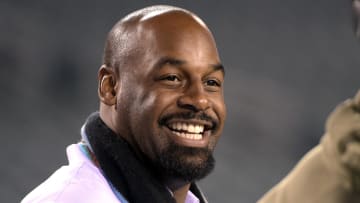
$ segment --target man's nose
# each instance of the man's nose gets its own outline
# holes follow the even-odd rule
[[[177,102],[179,107],[194,111],[194,112],[203,111],[207,110],[210,106],[210,102],[207,96],[202,84],[192,84],[185,90],[183,95],[179,98]]]

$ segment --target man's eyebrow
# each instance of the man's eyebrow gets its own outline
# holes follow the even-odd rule
[[[167,57],[162,57],[156,64],[155,66],[159,68],[161,68],[166,65],[168,64],[169,65],[173,66],[177,67],[175,66],[180,66],[186,64],[186,61],[178,59],[171,57],[169,57],[165,56]]]
[[[214,70],[213,69],[214,72],[219,70],[223,72],[224,76],[225,74],[225,70],[224,66],[220,63],[211,65],[212,66]]]
[[[177,59],[173,57],[171,57],[165,56],[167,57],[163,57],[156,63],[155,67],[160,68],[161,68],[168,64],[169,65],[176,67],[182,66],[183,65],[187,63],[185,60]],[[220,63],[216,64],[210,64],[210,67],[214,70],[211,72],[219,71],[219,70],[223,72],[223,74],[225,74],[225,70],[224,66]]]

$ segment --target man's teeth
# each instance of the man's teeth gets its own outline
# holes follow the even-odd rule
[[[175,134],[181,137],[189,139],[198,140],[202,139],[202,134],[195,134],[180,132],[174,131]]]
[[[181,137],[189,139],[198,140],[202,139],[202,134],[204,130],[204,126],[202,125],[198,125],[182,123],[173,123],[170,125],[170,129],[172,129],[175,134]]]
[[[182,123],[174,123],[170,125],[171,128],[175,130],[182,131],[186,132],[184,133],[189,133],[198,134],[203,133],[204,129],[204,126],[202,125],[198,125]]]

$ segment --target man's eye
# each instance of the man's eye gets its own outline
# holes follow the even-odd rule
[[[179,87],[183,82],[181,76],[176,74],[167,74],[169,75],[164,75],[157,80],[161,83],[159,84],[161,84],[168,87],[173,88]]]
[[[175,75],[169,75],[165,77],[164,76],[163,80],[171,81],[178,82],[180,81],[179,77],[178,77]]]
[[[221,86],[220,82],[219,82],[215,80],[207,80],[206,83],[207,86],[215,86],[220,87]]]

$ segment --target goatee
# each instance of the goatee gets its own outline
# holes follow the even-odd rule
[[[166,176],[170,177],[183,179],[185,181],[192,182],[203,178],[207,176],[214,168],[215,164],[215,160],[213,156],[212,151],[206,148],[201,148],[187,147],[179,146],[174,143],[170,143],[158,156],[158,161],[157,165],[159,172]]]

